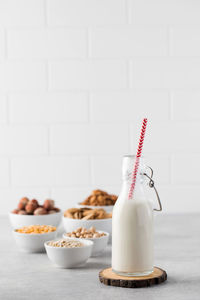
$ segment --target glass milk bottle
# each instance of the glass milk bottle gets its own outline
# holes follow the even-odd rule
[[[144,186],[147,182],[145,175],[150,179],[149,187],[153,187],[153,180],[145,173],[146,169],[142,158],[140,158],[136,182],[132,198],[128,199],[133,169],[135,164],[135,156],[124,156],[122,169],[123,183],[121,191],[113,210],[112,221],[112,270],[116,273],[126,276],[143,276],[149,274],[153,271],[154,261],[154,254],[153,248],[154,244],[153,235],[153,210],[151,201],[145,196]],[[161,210],[161,206],[160,199],[158,198]]]

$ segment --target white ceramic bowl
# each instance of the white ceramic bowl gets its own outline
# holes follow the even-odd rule
[[[66,232],[71,232],[75,230],[80,227],[84,227],[88,229],[93,226],[95,227],[97,231],[103,231],[108,232],[111,236],[112,232],[112,218],[105,219],[87,220],[76,219],[68,218],[63,216],[63,225]]]
[[[107,212],[109,213],[112,212],[114,205],[104,206],[97,206],[85,205],[81,205],[79,202],[78,204],[77,202],[76,207],[81,208],[88,207],[86,208],[97,209],[103,209]]]
[[[97,238],[86,238],[83,240],[89,240],[93,242],[93,245],[92,252],[91,256],[97,256],[99,255],[105,250],[108,243],[109,237],[109,233],[107,232],[99,231],[97,232],[104,233],[107,235]],[[74,239],[76,238],[71,238],[66,235],[66,233],[64,233],[63,236],[63,238],[67,238]]]
[[[71,248],[65,248],[49,246],[48,243],[51,241],[45,242],[45,247],[48,257],[53,263],[62,268],[72,268],[85,264],[88,259],[91,255],[92,252],[93,242],[88,240],[82,239],[72,239],[74,240],[78,240],[84,244],[84,246],[83,247]],[[55,240],[56,241],[59,239]]]
[[[36,225],[51,225],[57,227],[58,227],[62,217],[62,213],[61,211],[53,214],[41,215],[20,215],[12,213],[9,213],[9,217],[11,224],[13,228],[19,228],[23,226]]]
[[[44,252],[45,248],[44,247],[44,243],[49,240],[52,239],[56,238],[57,232],[57,231],[47,233],[39,234],[32,234],[20,233],[14,230],[13,229],[13,234],[17,245],[21,251],[26,252],[33,253]]]

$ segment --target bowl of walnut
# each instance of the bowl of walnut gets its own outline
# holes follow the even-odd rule
[[[114,205],[117,200],[118,197],[116,195],[107,193],[107,192],[97,189],[99,190],[96,190],[92,191],[91,195],[88,196],[85,200],[80,203],[77,204],[77,207],[87,207],[95,209],[96,208],[102,208],[107,212],[112,212],[113,208]]]
[[[83,227],[87,229],[94,227],[99,231],[103,231],[108,232],[111,236],[112,230],[112,213],[109,213],[104,210],[105,209],[99,208],[94,209],[86,207],[83,207],[79,208],[71,208],[65,211],[64,213],[63,222],[64,228],[66,232],[72,232],[78,228]]]
[[[23,226],[36,225],[50,225],[58,227],[57,226],[59,225],[62,218],[62,213],[59,208],[55,207],[54,200],[48,199],[47,198],[41,206],[38,201],[35,199],[30,200],[26,197],[22,197],[24,198],[21,198],[16,209],[9,213],[10,222],[13,228],[17,228]]]

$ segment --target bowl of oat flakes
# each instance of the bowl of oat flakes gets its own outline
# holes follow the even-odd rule
[[[46,242],[44,243],[45,247],[47,254],[47,255],[51,262],[52,262],[59,267],[64,268],[73,268],[78,267],[85,264],[91,255],[93,246],[93,242],[89,240],[81,239],[76,239],[67,238],[63,239],[58,239]]]

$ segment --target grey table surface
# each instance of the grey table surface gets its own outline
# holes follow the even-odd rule
[[[111,246],[108,246],[104,254],[95,258],[90,258],[85,266],[77,269],[60,269],[53,265],[48,259],[47,254],[26,254],[18,251],[11,233],[11,228],[8,220],[5,216],[0,218],[1,237],[0,258],[0,300],[19,299],[49,299],[79,299],[96,300],[101,299],[105,300],[118,299],[135,299],[139,300],[167,299],[195,300],[200,299],[200,215],[160,215],[155,218],[155,265],[160,267],[166,270],[168,274],[168,280],[164,283],[157,286],[147,288],[133,289],[106,286],[100,283],[98,278],[98,274],[101,269],[110,266],[111,260]]]

